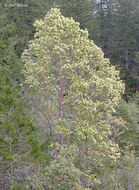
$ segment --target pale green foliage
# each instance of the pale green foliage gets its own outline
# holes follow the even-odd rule
[[[38,172],[28,178],[28,189],[41,190],[89,190],[89,188],[84,188],[81,179],[84,181],[88,182],[88,184],[90,187],[94,184],[99,184],[99,182],[92,173],[90,176],[86,174],[88,173],[83,173],[80,169],[75,166],[75,162],[78,152],[78,148],[74,145],[68,147],[63,145],[64,146],[57,144],[55,145],[54,145],[56,149],[54,151],[56,156],[56,160],[51,161],[50,165]]]
[[[68,162],[65,158],[63,158],[56,160],[52,161],[50,166],[46,168],[46,170],[43,176],[39,174],[32,177],[33,181],[32,182],[33,187],[37,190],[41,190],[45,189],[52,190],[66,190],[64,189],[72,190],[76,188],[78,183],[79,183],[79,179],[80,175],[79,170],[76,168],[75,168],[73,164]]]
[[[57,159],[52,161],[50,165],[48,166],[43,170],[37,173],[29,178],[29,186],[36,190],[66,190],[64,189],[71,190],[83,190],[83,188],[81,186],[80,177],[81,173],[79,169],[74,166],[73,161],[74,156],[76,148],[76,147],[73,146],[68,148],[63,146],[57,145],[56,146],[56,150],[54,151],[59,151],[59,154],[57,155]]]
[[[118,104],[125,87],[118,77],[119,72],[115,70],[114,66],[110,66],[109,60],[105,58],[102,50],[95,45],[94,42],[88,39],[88,34],[87,30],[81,30],[79,27],[79,23],[75,22],[72,18],[66,18],[60,14],[59,9],[51,9],[50,11],[43,20],[37,20],[34,25],[36,28],[36,33],[34,37],[34,40],[30,41],[29,50],[25,50],[22,56],[22,58],[25,63],[24,70],[24,74],[26,77],[26,83],[31,87],[37,87],[44,95],[47,101],[47,106],[46,115],[50,118],[54,128],[58,127],[58,132],[62,134],[65,139],[68,133],[73,133],[76,139],[86,141],[86,137],[92,148],[94,147],[94,153],[109,156],[115,159],[119,155],[118,150],[118,145],[108,139],[108,137],[111,133],[110,129],[111,127],[107,119],[107,113],[115,110],[115,106]],[[69,129],[72,124],[72,130]],[[61,124],[61,130],[59,124]]]

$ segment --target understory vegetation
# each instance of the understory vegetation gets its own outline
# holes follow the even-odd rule
[[[139,190],[139,46],[138,42],[139,16],[139,2],[136,0],[90,0],[63,0],[52,1],[39,0],[15,1],[3,0],[0,3],[0,167],[0,190],[119,190]]]

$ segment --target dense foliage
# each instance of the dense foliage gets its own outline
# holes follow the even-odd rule
[[[138,119],[139,111],[139,101],[138,96],[139,84],[138,80],[139,72],[139,48],[138,44],[139,14],[139,4],[138,0],[50,0],[47,1],[43,0],[16,0],[12,1],[6,0],[1,0],[0,5],[0,121],[0,189],[7,190],[20,190],[67,189],[71,190],[98,189],[110,190],[117,189],[126,190],[138,189],[139,165],[138,157],[139,143],[139,123]]]

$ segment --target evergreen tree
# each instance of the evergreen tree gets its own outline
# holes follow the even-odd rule
[[[40,104],[44,105],[44,113],[49,121],[52,132],[55,135],[57,143],[69,145],[71,136],[76,144],[82,141],[81,146],[83,146],[83,151],[85,151],[85,161],[83,170],[87,171],[89,168],[89,163],[88,158],[91,154],[95,155],[95,160],[100,159],[100,157],[116,159],[119,155],[118,150],[118,145],[108,138],[111,132],[111,126],[108,120],[108,113],[114,111],[114,107],[118,104],[124,86],[119,79],[118,74],[114,67],[109,65],[109,60],[104,58],[102,51],[92,41],[88,39],[88,32],[80,29],[79,27],[79,23],[75,22],[72,18],[66,18],[62,16],[58,9],[51,9],[44,19],[35,22],[36,29],[35,38],[29,43],[30,51],[25,50],[22,56],[22,58],[25,63],[24,68],[24,72],[26,79],[25,83],[32,87],[36,87],[40,97],[42,96]],[[98,160],[98,166],[100,160]]]
[[[20,86],[20,83],[23,77],[22,78],[21,70],[23,65],[20,59],[21,54],[25,45],[27,48],[26,41],[28,36],[32,35],[33,29],[28,27],[28,23],[25,22],[25,14],[24,9],[27,9],[23,5],[18,7],[18,1],[8,2],[2,1],[0,4],[0,10],[1,12],[0,19],[0,76],[1,76],[0,81],[0,132],[1,130],[0,139],[1,144],[0,147],[0,160],[1,170],[0,189],[13,189],[15,182],[20,183],[28,177],[29,173],[27,174],[28,171],[31,170],[32,166],[29,166],[29,160],[32,160],[31,156],[28,157],[30,152],[33,152],[33,148],[37,150],[36,147],[37,143],[31,142],[34,137],[35,128],[30,118],[30,114],[27,105],[25,109],[25,103],[23,93]],[[19,1],[23,4],[24,2]],[[38,153],[35,152],[33,155]]]
[[[138,20],[138,1],[113,0],[113,1],[106,0],[104,1],[96,1],[97,5],[96,13],[100,28],[100,36],[99,41],[97,45],[101,46],[104,52],[105,52],[105,56],[110,58],[112,64],[121,66],[120,67],[121,75],[121,79],[123,79],[124,80],[126,84],[126,88],[125,92],[126,96],[126,100],[128,101],[128,96],[129,96],[136,91],[137,86],[136,85],[136,77],[133,76],[136,75],[134,71],[136,67],[135,62],[135,57],[136,53],[138,50],[138,32],[137,32],[139,27]]]
[[[119,58],[120,63],[124,66],[125,72],[125,78],[124,76],[126,83],[126,88],[125,92],[126,96],[126,100],[128,100],[129,90],[130,85],[131,87],[132,82],[132,78],[131,74],[132,68],[133,68],[135,63],[134,58],[135,58],[136,50],[138,46],[137,41],[137,31],[139,26],[138,23],[138,18],[136,14],[136,11],[138,7],[138,1],[132,1],[128,0],[128,1],[123,0],[119,0],[118,3],[117,15],[115,33],[117,40],[117,49],[119,49]]]
[[[136,173],[132,169],[133,164],[128,146],[132,141],[138,157],[138,95],[134,99],[135,103],[127,103],[121,102],[115,114],[112,112],[120,99],[119,91],[122,86],[113,67],[109,67],[109,61],[103,57],[103,54],[99,48],[95,46],[93,42],[89,40],[87,32],[80,30],[77,24],[71,19],[65,18],[55,9],[45,16],[50,8],[59,8],[64,16],[72,17],[80,23],[81,30],[87,28],[89,32],[89,39],[93,39],[95,43],[103,49],[106,58],[110,58],[111,63],[117,66],[120,71],[121,77],[126,83],[126,100],[129,101],[129,94],[137,92],[139,87],[138,76],[138,69],[139,35],[138,30],[139,4],[138,0],[68,0],[25,0],[13,0],[12,2],[8,0],[1,0],[0,5],[0,88],[0,162],[1,166],[0,173],[0,188],[5,190],[12,189],[27,189],[27,178],[35,173],[35,177],[29,178],[29,182],[36,190],[38,187],[37,179],[40,185],[47,186],[54,189],[59,189],[58,184],[52,182],[52,178],[60,184],[65,183],[69,188],[82,189],[81,185],[95,189],[137,189],[134,175],[137,173],[138,163],[136,159]],[[20,58],[24,49],[26,50],[23,58],[25,63],[24,72],[26,79],[26,83],[30,85],[32,89],[27,86],[21,87],[20,84],[24,79],[22,73],[23,62]],[[62,182],[59,174],[54,175],[55,171],[59,171],[63,176]],[[37,127],[37,133],[31,119],[33,118]],[[44,18],[44,20],[36,21],[35,27],[33,25],[34,20]],[[73,168],[69,173],[69,166]],[[119,83],[121,87],[116,89]],[[34,33],[36,37],[30,42],[33,38]],[[46,168],[42,171],[42,166]],[[46,179],[50,180],[46,184]],[[118,158],[118,162],[114,161]],[[70,180],[67,180],[67,175]],[[124,119],[127,123],[123,122]]]

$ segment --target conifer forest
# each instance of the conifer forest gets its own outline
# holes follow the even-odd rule
[[[139,190],[139,0],[0,0],[0,190]]]

